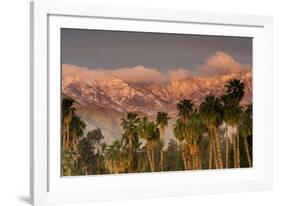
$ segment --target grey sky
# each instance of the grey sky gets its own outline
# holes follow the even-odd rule
[[[154,68],[164,72],[170,69],[182,68],[187,69],[191,72],[199,65],[204,64],[205,60],[212,56],[215,52],[220,51],[228,54],[240,63],[252,65],[252,38],[212,36],[189,35],[175,34],[148,33],[136,32],[110,31],[89,30],[67,29],[61,29],[62,64],[71,64],[91,68],[98,68],[109,69],[133,67],[139,65],[150,68]]]

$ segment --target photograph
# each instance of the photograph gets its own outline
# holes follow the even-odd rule
[[[254,163],[253,158],[253,143],[254,139],[252,130],[253,90],[253,37],[247,37],[165,33],[82,29],[60,28],[61,48],[61,110],[61,123],[60,127],[61,137],[61,176],[75,176],[162,172],[196,172],[203,170],[252,168]]]

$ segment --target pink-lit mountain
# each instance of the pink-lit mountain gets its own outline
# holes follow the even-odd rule
[[[114,76],[110,76],[106,78],[96,79],[98,78],[85,80],[79,73],[68,75],[63,75],[62,88],[63,95],[73,98],[77,102],[76,105],[78,114],[86,121],[88,130],[98,127],[102,129],[103,133],[106,138],[106,142],[110,142],[114,138],[119,138],[121,133],[120,122],[120,118],[126,114],[126,112],[132,111],[148,116],[153,119],[158,111],[165,111],[172,117],[170,125],[173,123],[177,114],[176,105],[178,101],[185,98],[191,99],[197,107],[204,99],[207,94],[212,93],[217,96],[221,95],[225,90],[224,85],[230,80],[235,78],[239,79],[245,83],[245,94],[241,104],[245,105],[252,102],[252,70],[247,70],[242,72],[209,77],[190,77],[180,80],[172,80],[163,82],[138,84],[134,83],[128,83],[121,79]],[[168,128],[166,136],[172,135],[171,128]]]

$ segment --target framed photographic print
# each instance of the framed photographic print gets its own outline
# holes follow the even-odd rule
[[[61,203],[172,196],[226,192],[237,192],[272,189],[272,112],[272,17],[261,16],[166,10],[161,9],[114,7],[88,4],[36,1],[31,3],[31,126],[31,197],[33,204]]]

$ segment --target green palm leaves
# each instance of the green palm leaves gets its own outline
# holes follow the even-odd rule
[[[158,112],[156,118],[156,124],[157,124],[160,131],[161,142],[160,143],[161,146],[160,150],[160,170],[163,171],[164,163],[164,151],[163,151],[165,143],[164,139],[164,135],[165,129],[168,125],[168,122],[170,118],[166,112]]]
[[[144,117],[141,122],[139,126],[138,130],[140,137],[146,140],[147,142],[146,148],[147,152],[147,156],[150,166],[151,171],[154,172],[155,170],[155,155],[154,153],[156,144],[160,137],[160,132],[157,126],[154,122],[148,121],[147,117]]]
[[[69,98],[64,98],[62,101],[62,110],[61,108],[62,114],[62,126],[63,124],[62,139],[63,147],[68,150],[70,138],[70,132],[69,125],[72,119],[72,117],[75,113],[75,107],[73,106],[74,102],[75,101]]]
[[[238,128],[241,121],[242,116],[242,107],[240,106],[240,102],[242,99],[244,95],[245,86],[244,83],[239,80],[235,79],[229,81],[227,85],[225,86],[227,89],[226,94],[221,97],[222,100],[224,104],[224,112],[223,117],[226,124],[228,126],[231,126],[233,131],[232,132],[232,139],[231,137],[232,143],[233,156],[234,166],[236,168],[240,168],[240,142]],[[228,130],[227,133],[229,133]]]
[[[193,105],[192,101],[188,99],[184,99],[177,104],[178,114],[178,118],[175,123],[173,131],[174,135],[179,142],[181,152],[184,164],[185,169],[192,169],[190,153],[190,148],[187,141],[188,141],[188,120],[193,111]]]
[[[77,169],[78,165],[78,139],[84,135],[84,130],[86,126],[85,122],[75,113],[76,110],[74,106],[74,100],[73,100],[69,98],[64,98],[62,101],[62,110],[61,108],[62,114],[61,112],[62,118],[62,174],[65,175],[73,175]]]
[[[185,141],[183,140],[187,139],[187,126],[185,122],[180,118],[179,117],[176,121],[176,123],[174,125],[173,133],[177,140],[180,142]]]
[[[198,146],[200,139],[206,130],[205,131],[205,126],[202,121],[200,117],[200,114],[196,111],[194,111],[190,116],[189,120],[186,127],[187,133],[187,143],[190,145]]]
[[[243,139],[244,147],[246,152],[247,160],[250,168],[251,166],[252,168],[252,164],[251,157],[249,149],[248,138],[252,136],[252,105],[248,105],[246,109],[241,115],[241,120],[239,126],[239,133],[240,135]]]
[[[106,159],[105,164],[110,173],[116,174],[120,173],[124,173],[129,166],[129,162],[128,160],[126,151],[125,151],[121,141],[119,140],[115,140],[108,148],[106,152]]]
[[[122,118],[121,121],[121,125],[123,128],[123,129],[125,132],[123,136],[123,138],[129,146],[129,172],[132,172],[133,170],[133,143],[135,140],[139,122],[140,124],[140,119],[137,114],[132,112],[128,112],[127,114],[127,118]]]
[[[193,105],[192,100],[186,99],[182,100],[177,104],[178,113],[178,117],[182,118],[184,120],[182,121],[187,121],[187,120],[189,116],[192,112]]]
[[[201,104],[199,108],[199,110],[202,121],[206,127],[209,139],[209,169],[213,168],[212,167],[212,149],[214,158],[215,166],[218,170],[223,168],[223,163],[221,155],[221,148],[217,133],[217,129],[220,124],[222,123],[223,119],[222,115],[223,109],[220,99],[215,97],[215,96],[211,94],[207,96],[206,96],[205,100]]]
[[[239,103],[242,99],[244,95],[245,91],[245,85],[242,81],[237,79],[233,79],[232,81],[231,79],[225,87],[227,88],[226,94],[229,95],[236,105],[240,104]]]

